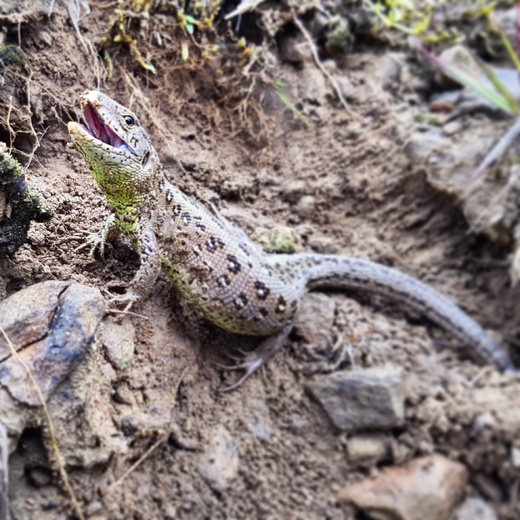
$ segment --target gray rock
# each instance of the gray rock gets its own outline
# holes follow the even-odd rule
[[[135,399],[132,392],[125,382],[118,385],[113,396],[114,399],[117,403],[131,405],[135,404]]]
[[[0,519],[7,519],[9,507],[8,502],[9,473],[8,464],[8,459],[9,451],[7,433],[1,422],[0,423]]]
[[[404,387],[402,373],[400,369],[388,366],[354,371],[338,372],[318,379],[307,385],[308,390],[321,404],[334,425],[341,430],[351,432],[363,430],[388,429],[401,425],[404,419]]]
[[[466,499],[456,511],[454,516],[454,520],[497,520],[497,515],[490,504],[478,497],[471,497]]]
[[[211,438],[207,447],[202,455],[198,468],[199,472],[204,479],[213,490],[218,493],[222,493],[237,475],[239,464],[239,456],[237,444],[235,439],[224,426],[218,425],[210,432]]]
[[[377,434],[361,434],[349,439],[347,443],[347,455],[350,462],[357,465],[372,465],[387,457],[389,450],[390,440],[385,436]]]
[[[50,470],[46,468],[31,468],[27,473],[27,477],[29,481],[34,487],[39,488],[43,487],[47,485],[51,482],[52,475]]]
[[[105,312],[105,301],[98,289],[67,282],[49,281],[33,285],[16,293],[0,303],[0,328],[5,334],[0,333],[0,415],[2,423],[9,435],[9,451],[13,450],[17,440],[33,412],[32,408],[42,404],[41,400],[47,401],[57,387],[79,364],[92,343],[96,329]],[[17,352],[17,358],[12,354],[12,347]]]
[[[0,384],[6,388],[10,395],[19,401],[32,406],[41,405],[41,399],[27,372],[29,370],[40,389],[45,400],[49,398],[57,386],[80,363],[93,340],[95,332],[105,310],[104,299],[98,289],[68,282],[49,281],[34,285],[16,293],[0,303],[0,327],[4,330],[25,366],[13,356],[5,336],[0,335],[0,362]]]

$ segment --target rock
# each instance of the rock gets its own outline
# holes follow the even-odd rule
[[[117,387],[115,392],[113,396],[114,399],[117,403],[131,405],[135,404],[135,399],[132,392],[126,383],[120,383]]]
[[[204,479],[213,490],[218,493],[222,493],[236,476],[238,471],[239,461],[239,456],[237,444],[235,439],[224,426],[218,425],[210,432],[211,438],[208,445],[201,458],[198,468],[199,472]]]
[[[510,275],[513,287],[520,281],[520,241],[517,237],[514,251],[511,258]],[[518,234],[520,237],[520,230],[519,232],[520,226],[515,231],[515,238]]]
[[[362,510],[373,518],[380,520],[448,520],[451,516],[454,508],[461,498],[468,479],[468,472],[464,466],[437,454],[416,459],[407,466],[403,468],[394,467],[384,471],[374,479],[367,479],[347,487],[338,492],[337,501],[343,505],[353,505]]]
[[[459,120],[453,120],[443,124],[442,130],[443,128],[443,132],[445,136],[450,136],[454,135],[462,131],[463,125],[462,127],[462,122]]]
[[[300,216],[309,218],[313,216],[316,212],[316,198],[311,195],[304,195],[298,202],[294,207],[294,211]]]
[[[41,399],[47,401],[57,387],[74,369],[80,363],[92,342],[98,325],[104,314],[105,308],[104,299],[98,289],[72,283],[56,281],[48,281],[31,286],[14,294],[0,303],[0,327],[7,335],[0,334],[0,377],[0,416],[10,438],[10,450],[14,449],[17,437],[22,433],[31,411],[27,405],[34,407],[41,405]],[[17,353],[17,357],[13,356],[9,342]],[[34,379],[29,378],[28,370]],[[41,393],[35,388],[35,382]]]
[[[336,306],[335,302],[327,295],[320,293],[308,293],[302,300],[300,306],[295,322],[295,332],[304,339],[307,343],[322,347],[332,342],[333,338],[333,333],[332,329],[334,321]]]
[[[387,52],[375,60],[375,65],[373,71],[375,78],[381,85],[383,89],[393,91],[400,86],[408,82],[410,78],[410,73],[408,70],[407,61],[407,57],[405,53],[397,52]],[[404,75],[406,78],[402,79]]]
[[[461,71],[466,72],[469,76],[478,77],[482,76],[482,71],[469,48],[461,44],[458,44],[446,49],[440,54],[439,58],[455,69]],[[448,69],[443,68],[439,68],[437,72],[437,82],[445,89],[460,86],[460,82],[449,73]]]
[[[511,462],[513,466],[513,467],[518,468],[520,467],[520,448],[514,446],[511,450]]]
[[[306,182],[303,180],[292,180],[286,182],[281,188],[281,195],[283,200],[292,204],[296,204],[302,196],[304,196],[309,189]]]
[[[347,447],[347,453],[348,459],[351,463],[359,465],[371,465],[376,463],[383,459],[387,456],[389,449],[389,441],[385,436],[374,434],[368,434],[364,435],[358,435],[348,440]]]
[[[482,86],[494,90],[493,84],[486,76],[481,67],[470,50],[461,43],[450,48],[446,49],[440,54],[440,58],[452,69],[466,74],[470,76]],[[488,99],[484,96],[480,95],[475,89],[463,85],[458,79],[457,74],[453,74],[447,67],[439,68],[437,81],[444,89],[453,88],[458,85],[464,87],[455,101],[459,106],[467,104],[469,109],[474,110],[487,108],[496,110],[496,106]],[[520,88],[518,85],[517,72],[515,68],[497,67],[489,63],[484,63],[485,66],[491,70],[512,96],[517,100],[520,95]]]
[[[9,507],[8,502],[8,491],[9,477],[8,479],[9,472],[8,463],[9,449],[7,436],[7,432],[0,421],[0,519],[7,519]]]
[[[50,469],[44,468],[36,467],[38,468],[33,468],[27,471],[27,476],[28,480],[34,487],[39,488],[43,487],[47,485],[51,482],[52,475]]]
[[[507,10],[504,5],[499,9],[493,10],[492,17],[493,23],[495,26],[500,28],[500,33],[510,41],[516,41],[518,32],[517,19],[518,14],[517,11],[517,6],[514,5]],[[505,54],[508,58],[505,46],[502,44],[502,40],[499,38],[500,44],[497,49],[501,54]],[[494,46],[493,51],[497,48],[497,46]]]
[[[105,310],[104,299],[98,289],[66,282],[51,281],[33,285],[17,293],[0,303],[0,326],[6,333],[18,354],[25,367],[12,354],[5,336],[0,337],[0,359],[6,359],[0,366],[0,382],[16,400],[32,406],[39,406],[41,401],[37,391],[27,372],[28,367],[46,400],[50,397],[56,387],[80,362],[93,340],[95,332]]]
[[[486,502],[480,498],[476,497],[471,497],[466,499],[456,511],[454,516],[454,520],[497,520],[497,516],[492,507]]]
[[[96,514],[100,514],[101,513],[103,509],[103,505],[100,501],[96,500],[95,500],[91,502],[85,507],[85,513],[89,518],[90,520],[90,517]]]
[[[130,319],[124,320],[119,324],[116,318],[108,316],[102,323],[100,327],[100,341],[106,349],[109,361],[115,370],[123,370],[131,364],[135,350],[135,329]]]
[[[306,386],[323,407],[334,425],[341,430],[352,432],[373,429],[388,429],[401,425],[404,419],[404,390],[402,370],[389,366],[359,370],[339,372],[317,379]]]

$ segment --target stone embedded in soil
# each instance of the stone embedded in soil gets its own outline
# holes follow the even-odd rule
[[[513,466],[513,467],[518,468],[520,467],[520,448],[514,446],[511,450],[511,462]]]
[[[6,333],[21,359],[32,374],[46,401],[59,383],[80,363],[93,340],[95,332],[105,310],[104,299],[98,289],[66,282],[50,281],[33,285],[16,293],[0,303],[0,326]],[[3,336],[0,340],[0,359],[4,359],[0,366],[0,382],[16,400],[32,406],[37,406],[41,404],[40,398],[24,367],[11,353],[8,343]]]
[[[407,466],[402,468],[396,467],[385,470],[376,479],[367,479],[348,486],[338,492],[337,501],[343,505],[353,505],[373,518],[380,520],[449,520],[455,507],[460,500],[468,481],[468,472],[462,464],[450,460],[438,454],[427,456],[416,459]]]
[[[50,483],[52,478],[51,471],[46,468],[33,468],[28,471],[27,474],[28,481],[35,487],[38,488],[44,487]]]
[[[115,392],[113,396],[114,399],[117,403],[122,404],[132,405],[136,402],[132,392],[129,387],[124,383],[120,383],[117,387]]]
[[[93,340],[95,332],[105,310],[104,300],[99,290],[78,284],[56,281],[49,281],[33,285],[14,294],[0,303],[0,324],[25,366],[13,356],[8,342],[4,336],[0,335],[0,364],[0,417],[11,438],[11,449],[17,436],[23,431],[30,409],[22,405],[41,406],[40,396],[28,374],[26,368],[30,371],[45,401],[50,397],[56,388],[76,367],[82,360]]]
[[[482,69],[479,66],[472,53],[466,45],[458,44],[441,51],[440,57],[448,64],[455,68],[475,77],[479,77],[483,75]],[[446,69],[439,67],[437,74],[437,82],[445,89],[451,89],[460,88],[462,85],[449,73],[447,67]]]
[[[8,461],[9,449],[7,437],[7,432],[0,421],[0,519],[7,519],[9,507],[8,500],[8,476],[9,472]]]
[[[389,429],[402,425],[404,418],[404,394],[403,373],[401,369],[389,366],[350,371],[338,372],[315,380],[306,386],[323,407],[334,425],[341,430],[351,432],[363,430]]]
[[[123,320],[120,324],[115,317],[108,317],[101,323],[99,334],[100,340],[106,350],[108,358],[112,366],[116,370],[123,370],[131,364],[135,350],[135,329],[130,319]]]
[[[389,451],[390,439],[382,435],[376,434],[364,434],[362,435],[357,435],[349,439],[347,443],[347,455],[348,459],[352,464],[364,466],[369,465],[373,465],[386,457]]]
[[[336,306],[335,302],[328,296],[320,293],[309,293],[303,298],[294,324],[296,333],[304,339],[307,343],[321,347],[323,347],[332,342],[333,336],[332,330],[334,321]]]
[[[456,511],[454,516],[454,520],[497,520],[497,516],[492,507],[486,502],[480,498],[476,497],[470,497],[465,500]]]
[[[239,464],[239,455],[236,440],[223,425],[218,425],[209,432],[210,439],[209,443],[201,457],[198,469],[200,474],[211,488],[217,493],[221,493],[227,488],[237,475]]]

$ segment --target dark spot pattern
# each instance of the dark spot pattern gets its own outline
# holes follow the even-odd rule
[[[285,312],[287,307],[287,303],[284,297],[282,296],[281,295],[278,299],[278,301],[275,309],[275,313],[277,314],[281,314]]]
[[[217,281],[218,285],[222,287],[227,287],[230,285],[231,281],[228,275],[226,274],[222,275],[217,279]]]
[[[205,230],[206,232],[206,226],[203,224],[197,222],[195,225],[197,228],[204,232]]]
[[[262,282],[258,280],[254,282],[254,287],[256,291],[256,295],[257,299],[262,301],[267,299],[270,293],[270,289]]]
[[[239,310],[243,309],[248,303],[248,299],[245,293],[241,293],[235,298],[234,302],[236,309]]]
[[[173,192],[169,189],[167,189],[166,192],[166,201],[169,203],[171,203],[173,199]]]
[[[209,253],[214,253],[217,249],[216,238],[213,236],[211,236],[207,239],[206,244],[206,248]]]
[[[165,180],[166,179],[162,178],[159,183],[158,186],[159,192],[162,193],[164,189],[165,185]]]
[[[236,257],[237,256],[231,255],[233,254],[229,254],[227,255],[228,265],[228,270],[234,274],[238,274],[241,270],[241,265]]]
[[[181,216],[182,221],[185,227],[187,227],[190,225],[192,218],[190,213],[188,212],[184,212]]]
[[[182,210],[182,206],[179,204],[178,204],[173,207],[173,209],[172,214],[174,218],[176,218],[181,214]]]
[[[264,319],[268,317],[269,315],[269,314],[268,310],[264,307],[260,307],[259,309],[259,313]]]

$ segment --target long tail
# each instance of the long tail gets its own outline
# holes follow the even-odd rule
[[[503,370],[517,371],[508,355],[484,330],[480,325],[449,299],[427,285],[399,271],[371,261],[334,255],[297,254],[299,255],[273,255],[282,269],[294,278],[305,280],[308,290],[322,287],[352,289],[379,294],[404,304],[408,307],[418,311],[427,318],[452,334],[464,344],[470,347],[481,360],[495,365]]]

